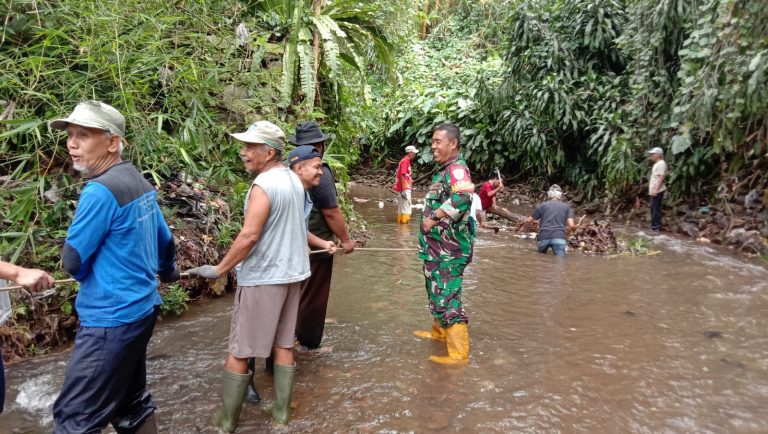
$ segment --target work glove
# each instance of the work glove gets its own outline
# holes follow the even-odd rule
[[[197,276],[202,277],[208,279],[217,279],[221,277],[216,270],[216,267],[213,265],[204,265],[199,267],[193,268],[186,271],[188,274]]]
[[[172,271],[168,273],[159,273],[159,280],[163,283],[169,283],[179,281],[180,277],[180,272],[179,274],[178,268],[174,267],[173,271]]]

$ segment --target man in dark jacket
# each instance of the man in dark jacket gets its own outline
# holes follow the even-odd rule
[[[333,255],[317,254],[310,257],[311,276],[303,282],[295,335],[300,345],[310,350],[318,348],[322,340],[332,277]],[[308,223],[308,231],[324,240],[333,241],[339,240],[346,254],[353,253],[356,243],[350,239],[343,214],[339,206],[334,176],[328,164],[323,162],[323,172],[319,185],[308,190],[313,204]],[[297,125],[296,134],[289,139],[295,146],[310,145],[317,149],[321,155],[324,153],[329,136],[323,133],[319,125],[311,121],[304,121]]]

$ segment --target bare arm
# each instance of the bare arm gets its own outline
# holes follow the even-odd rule
[[[25,268],[6,262],[0,261],[0,278],[10,280],[15,282],[27,289],[37,290],[54,287],[54,278],[42,270]]]
[[[271,205],[269,198],[260,187],[253,185],[242,229],[238,234],[228,252],[216,268],[218,274],[223,275],[231,270],[246,257],[258,241],[262,233],[265,224],[268,218]]]
[[[307,236],[308,245],[312,248],[323,250],[329,250],[329,254],[335,254],[337,250],[336,244],[332,241],[325,240],[308,231]]]
[[[337,207],[332,208],[324,208],[320,210],[328,226],[333,233],[341,240],[341,244],[344,249],[346,254],[353,253],[356,244],[350,239],[342,211]]]

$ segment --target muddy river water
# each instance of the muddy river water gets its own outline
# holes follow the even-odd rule
[[[336,258],[325,341],[332,351],[324,354],[297,354],[298,369],[294,395],[296,407],[288,427],[272,426],[259,405],[245,405],[238,432],[365,432],[686,433],[768,433],[768,273],[764,268],[707,247],[663,235],[651,239],[658,256],[605,258],[571,254],[564,260],[536,254],[533,240],[520,240],[502,232],[479,234],[475,262],[467,268],[464,297],[470,318],[471,362],[465,367],[443,367],[427,361],[429,354],[444,354],[444,345],[417,340],[410,331],[430,326],[423,280],[415,251],[361,252]],[[157,415],[161,433],[216,432],[210,420],[219,406],[220,376],[225,354],[232,295],[194,306],[181,319],[167,320],[157,327],[150,346],[149,387],[159,408]],[[8,367],[6,413],[0,415],[0,433],[39,433],[51,431],[51,406],[59,390],[69,354],[60,354]],[[354,195],[371,197],[372,201],[357,205],[375,236],[368,247],[408,248],[416,246],[417,221],[405,226],[394,224],[395,204],[386,201],[382,209],[377,202],[388,194],[381,190],[358,188]],[[264,405],[274,397],[269,376],[257,371]],[[627,237],[644,236],[631,230]]]

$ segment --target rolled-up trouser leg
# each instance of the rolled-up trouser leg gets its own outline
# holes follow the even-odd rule
[[[311,276],[302,283],[301,294],[296,325],[296,337],[300,344],[310,349],[318,348],[322,340],[332,277],[333,256],[326,258],[314,259],[310,261]]]
[[[463,271],[467,264],[453,264],[431,261],[425,261],[424,268],[430,311],[434,319],[440,322],[442,327],[447,328],[454,324],[461,323],[468,323],[468,317],[463,307],[462,298],[462,287]]]

